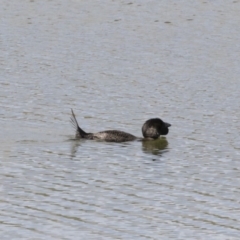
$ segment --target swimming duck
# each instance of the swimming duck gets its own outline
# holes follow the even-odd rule
[[[76,138],[79,139],[101,140],[109,142],[123,142],[137,140],[151,139],[155,139],[159,138],[160,135],[167,135],[169,131],[169,129],[168,128],[172,125],[170,124],[165,122],[158,118],[156,118],[150,119],[145,122],[142,127],[142,133],[144,138],[140,138],[133,135],[132,134],[117,130],[108,130],[96,133],[87,133],[80,128],[74,113],[72,109],[71,110],[72,114],[71,118],[71,122],[73,125],[76,131]]]

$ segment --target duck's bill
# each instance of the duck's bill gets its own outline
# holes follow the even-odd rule
[[[170,125],[172,124],[170,124],[166,122],[165,121],[165,126],[168,127],[172,126]]]

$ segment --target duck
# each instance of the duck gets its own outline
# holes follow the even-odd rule
[[[153,118],[148,120],[143,124],[142,128],[142,132],[143,138],[139,137],[137,137],[129,133],[123,131],[115,130],[108,130],[95,133],[88,133],[83,130],[79,125],[74,112],[71,108],[71,117],[70,119],[72,124],[75,129],[75,138],[78,139],[99,140],[105,141],[108,142],[124,142],[138,140],[154,140],[158,138],[162,135],[167,135],[169,131],[170,130],[168,128],[172,125],[166,122],[165,122],[159,118]]]

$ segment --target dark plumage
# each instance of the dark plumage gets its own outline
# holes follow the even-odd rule
[[[151,138],[156,139],[161,135],[167,135],[169,131],[168,127],[172,126],[171,125],[171,124],[165,122],[158,118],[152,118],[154,119],[150,119],[145,122],[142,128],[142,133],[145,139],[146,138]]]
[[[141,140],[141,138],[139,138],[131,134],[121,131],[115,130],[109,130],[96,133],[87,133],[80,128],[74,113],[72,109],[71,112],[72,110],[71,122],[76,130],[76,138],[80,138],[94,140],[102,140],[110,142],[119,142],[132,141],[137,139]],[[168,129],[171,125],[162,121],[162,120],[158,118],[153,118],[155,119],[150,119],[145,122],[142,128],[142,131],[144,138],[150,138],[155,139],[159,137],[161,135],[167,135],[168,133]]]

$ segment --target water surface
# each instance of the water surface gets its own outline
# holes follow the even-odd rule
[[[0,123],[1,127],[0,146],[0,173],[1,179],[0,212],[0,239],[71,239],[184,239],[238,240],[240,233],[240,169],[239,165],[240,153],[239,91],[240,87],[240,45],[239,16],[240,2],[236,1],[150,1],[64,1],[3,1],[0,11],[1,18],[0,59],[1,76],[0,81]],[[74,132],[69,122],[70,108],[74,109],[79,123],[85,131],[94,132],[110,129],[122,130],[141,137],[141,126],[148,118],[159,117],[172,124],[169,135],[156,141],[149,142],[108,143],[92,141],[73,141]]]

